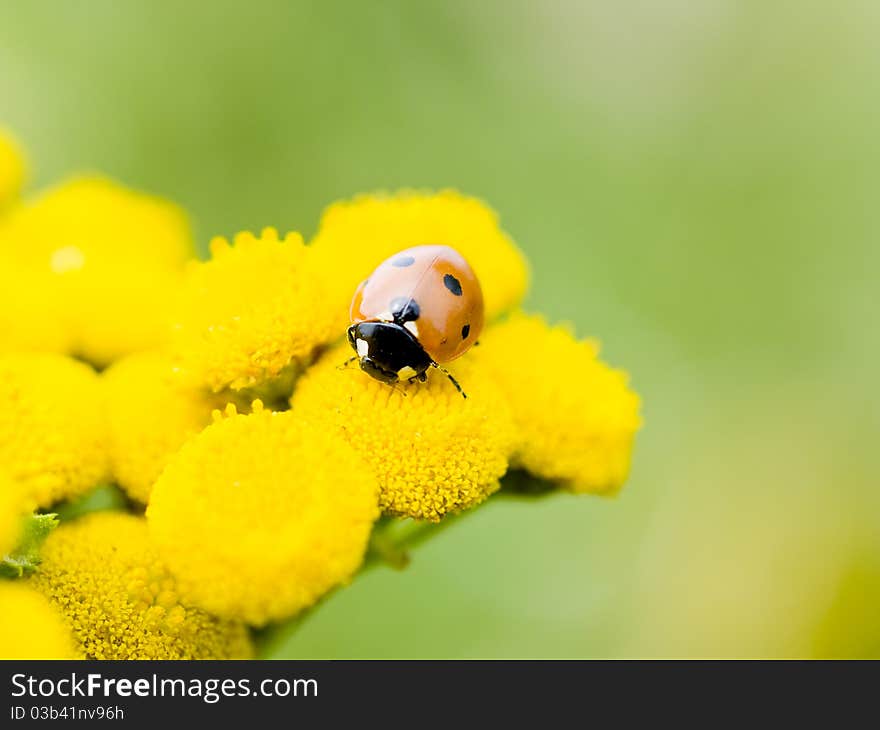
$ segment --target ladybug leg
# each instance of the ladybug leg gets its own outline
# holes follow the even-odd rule
[[[463,398],[467,399],[467,396],[456,379],[454,378],[450,372],[438,364],[436,363],[432,363],[433,367],[434,367],[444,373],[456,388]]]

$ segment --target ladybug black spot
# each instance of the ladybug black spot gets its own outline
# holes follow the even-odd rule
[[[396,297],[389,303],[389,310],[393,317],[395,323],[400,324],[410,321],[414,321],[418,319],[420,315],[420,306],[410,297]]]
[[[399,256],[392,260],[391,264],[392,266],[402,268],[407,267],[413,264],[416,258],[408,255],[403,255]]]
[[[462,290],[461,285],[458,279],[454,276],[450,274],[446,274],[443,280],[446,288],[456,296],[462,296]]]
[[[470,331],[470,326],[471,325],[467,324],[463,326],[461,331],[462,339],[463,340],[467,339],[468,336]]]

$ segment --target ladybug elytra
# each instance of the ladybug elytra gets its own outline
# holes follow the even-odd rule
[[[377,380],[392,385],[402,381],[425,381],[430,367],[442,370],[466,398],[457,381],[440,365],[458,358],[475,343],[482,329],[484,316],[483,298],[480,284],[470,266],[460,254],[448,246],[425,245],[405,249],[380,264],[355,292],[351,305],[348,338],[362,369]]]

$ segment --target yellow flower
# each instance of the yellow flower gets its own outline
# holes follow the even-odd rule
[[[522,438],[513,463],[544,479],[561,482],[574,492],[610,493],[620,488],[628,475],[634,434],[641,425],[638,396],[629,388],[627,374],[610,368],[598,359],[598,345],[591,341],[577,341],[565,327],[549,327],[541,317],[519,313],[485,331],[479,347],[473,350],[475,360],[489,369],[511,404]]]
[[[157,480],[146,515],[156,543],[192,602],[218,615],[240,618],[256,626],[288,616],[310,605],[331,588],[348,580],[361,564],[373,522],[377,516],[375,479],[366,466],[338,435],[287,413],[265,412],[257,400],[251,415],[237,415],[231,405],[229,418],[220,419],[184,445]]]
[[[0,226],[0,251],[14,267],[15,275],[28,276],[37,289],[55,300],[54,316],[63,323],[71,339],[68,348],[101,365],[123,354],[157,345],[167,337],[171,307],[170,294],[179,284],[184,263],[192,254],[191,233],[184,213],[171,203],[132,191],[103,178],[87,177],[71,179],[16,207]]]
[[[15,547],[21,532],[22,520],[28,509],[28,503],[27,494],[23,487],[16,481],[9,478],[4,474],[0,474],[0,559]]]
[[[528,267],[525,259],[512,240],[500,227],[496,213],[480,201],[450,190],[434,193],[404,190],[394,194],[360,195],[349,201],[335,202],[324,211],[313,245],[333,288],[326,305],[333,307],[341,326],[347,323],[348,308],[355,288],[377,265],[397,251],[414,245],[431,244],[447,245],[459,251],[473,268],[482,285],[488,321],[515,306],[522,300],[528,286]]]
[[[0,244],[0,332],[4,333],[0,341],[0,352],[29,351],[65,352],[71,347],[70,337],[57,314],[61,311],[61,298],[51,290],[49,277],[23,267],[13,254]],[[16,139],[0,127],[0,213],[6,213],[10,204],[16,201],[26,175],[26,162]]]
[[[59,500],[80,495],[106,478],[108,474],[105,423],[101,406],[100,381],[92,369],[86,365],[63,356],[48,354],[0,354],[0,436],[0,462],[11,476],[21,482],[37,506],[48,506]]]
[[[188,438],[194,435],[211,422],[211,412],[217,406],[216,397],[185,382],[166,356],[156,353],[140,353],[123,358],[105,372],[102,378],[107,411],[110,461],[115,480],[134,499],[146,504],[155,481],[170,458]]]
[[[5,130],[0,127],[0,209],[17,197],[23,185],[26,175],[26,164],[22,150],[14,138]]]
[[[220,620],[182,602],[174,579],[160,561],[150,540],[146,523],[142,518],[115,512],[98,512],[62,525],[47,538],[42,551],[42,564],[30,581],[60,609],[86,657],[98,659],[220,659],[249,657],[252,649],[246,628],[240,623]]]
[[[266,228],[259,238],[247,232],[236,235],[233,247],[220,237],[211,242],[212,260],[191,266],[181,302],[175,347],[183,367],[199,382],[217,391],[227,387],[240,389],[257,385],[309,360],[314,350],[325,341],[339,337],[343,333],[334,324],[331,311],[327,308],[324,283],[333,273],[316,271],[312,257],[298,234],[291,233],[281,240],[274,229]]]
[[[497,489],[515,444],[516,432],[508,407],[492,381],[465,356],[450,368],[469,396],[464,400],[441,371],[429,371],[427,382],[399,386],[396,390],[367,376],[354,364],[347,368],[339,367],[352,353],[347,345],[332,349],[302,377],[291,400],[294,414],[326,432],[338,429],[370,465],[379,478],[381,507],[388,513],[435,521],[450,513],[477,505]]]
[[[45,352],[64,353],[72,350],[73,344],[71,333],[59,314],[65,303],[60,291],[54,286],[49,274],[24,267],[0,245],[0,332],[4,333],[0,341],[0,352]]]
[[[0,581],[0,659],[68,659],[79,658],[71,633],[57,609],[42,595],[29,586],[26,581]]]

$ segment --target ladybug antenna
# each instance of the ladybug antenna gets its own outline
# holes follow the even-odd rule
[[[347,369],[349,365],[357,359],[357,355],[351,357],[344,361],[341,365],[337,366],[339,370]]]
[[[456,388],[463,398],[467,398],[466,394],[463,390],[458,382],[449,371],[435,362],[431,364],[437,369],[444,373]]]

